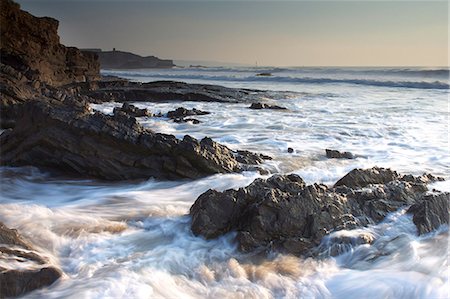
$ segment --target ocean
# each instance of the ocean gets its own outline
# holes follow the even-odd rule
[[[235,174],[219,174],[197,180],[163,181],[152,179],[142,182],[105,183],[92,180],[61,179],[31,167],[1,167],[0,221],[17,229],[36,243],[50,259],[64,271],[64,277],[50,287],[27,294],[24,298],[343,298],[449,298],[448,246],[448,226],[419,237],[410,215],[405,214],[406,208],[392,213],[380,224],[358,229],[332,233],[351,236],[362,231],[375,237],[375,243],[351,246],[338,256],[321,259],[304,258],[272,252],[265,256],[239,252],[233,233],[208,241],[193,235],[190,230],[189,209],[199,195],[211,188],[219,191],[247,186],[255,179],[266,176],[251,171]],[[208,115],[195,116],[201,124],[175,123],[166,118],[138,118],[143,125],[157,132],[172,134],[179,138],[187,134],[197,138],[209,137],[232,148],[259,152],[274,157],[264,165],[273,173],[297,173],[309,184],[316,182],[331,185],[352,169],[379,166],[417,175],[427,172],[450,179],[449,122],[449,70],[444,68],[277,68],[215,67],[136,70],[102,70],[103,75],[114,75],[141,82],[164,80],[180,81],[268,91],[260,100],[265,103],[283,106],[288,110],[251,110],[248,103],[180,102],[137,102],[132,104],[163,114],[178,107],[193,108],[212,112]],[[352,160],[327,159],[324,152],[327,148],[351,152],[358,157]],[[121,103],[91,104],[93,109],[108,113]],[[437,182],[429,187],[450,192],[449,182]],[[269,72],[272,76],[256,76]]]

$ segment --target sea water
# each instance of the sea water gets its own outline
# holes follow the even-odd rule
[[[196,180],[127,182],[107,183],[94,181],[57,178],[31,167],[14,168],[2,167],[1,174],[0,220],[29,237],[50,260],[64,271],[64,277],[50,287],[30,293],[25,298],[340,298],[448,298],[448,227],[442,227],[436,232],[418,236],[410,215],[405,214],[406,207],[391,214],[380,224],[356,230],[336,232],[324,239],[320,247],[323,251],[322,259],[303,258],[270,252],[263,256],[238,252],[233,233],[208,241],[193,235],[190,230],[189,208],[200,194],[211,188],[219,191],[246,186],[261,175],[255,172],[235,174],[219,174]],[[163,114],[178,107],[195,108],[212,112],[208,115],[195,116],[201,124],[175,123],[166,118],[137,118],[144,126],[157,132],[173,134],[181,139],[186,133],[199,139],[207,136],[234,149],[244,149],[264,153],[275,158],[264,165],[273,173],[297,173],[308,183],[318,182],[331,185],[351,169],[380,166],[418,175],[427,172],[450,179],[449,130],[449,73],[448,69],[399,68],[182,68],[165,70],[102,71],[107,75],[116,75],[136,81],[174,80],[271,91],[261,94],[261,102],[283,106],[289,110],[251,110],[246,102],[237,103],[171,102],[164,103],[136,102],[136,106]],[[338,256],[327,256],[327,248],[333,247],[333,235],[356,235],[361,233],[368,234],[376,240],[371,244],[344,247]],[[326,159],[325,148],[351,152],[358,157],[353,160]],[[121,104],[112,102],[91,107],[107,114]],[[448,182],[440,182],[430,187],[450,191]],[[268,71],[272,76],[255,76]],[[294,153],[288,153],[287,147],[294,148]]]

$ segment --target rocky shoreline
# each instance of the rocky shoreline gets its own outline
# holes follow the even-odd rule
[[[294,174],[286,175],[275,175],[267,179],[258,179],[248,186],[237,190],[232,189],[221,192],[210,190],[200,195],[189,211],[192,218],[191,228],[194,234],[209,239],[215,238],[232,231],[237,231],[236,239],[242,251],[261,251],[274,250],[297,255],[311,256],[323,237],[335,231],[346,229],[353,229],[382,221],[390,213],[409,206],[407,213],[411,213],[419,234],[426,233],[436,229],[440,226],[448,223],[448,203],[450,199],[450,193],[434,191],[430,193],[426,184],[444,179],[427,174],[421,176],[401,175],[389,169],[375,167],[371,169],[355,169],[342,178],[332,187],[320,184],[306,185],[302,178]],[[372,242],[372,238],[365,241]]]
[[[284,107],[259,103],[264,91],[168,81],[137,83],[117,78],[100,76],[97,55],[61,45],[57,33],[58,21],[50,18],[37,18],[21,10],[19,5],[9,0],[1,0],[1,36],[0,90],[2,97],[0,103],[1,128],[5,129],[0,136],[0,166],[34,166],[51,172],[77,178],[91,178],[103,180],[168,179],[195,179],[218,173],[231,173],[254,169],[268,174],[260,165],[272,158],[263,154],[231,149],[206,137],[200,141],[186,134],[181,140],[172,135],[155,132],[142,126],[135,117],[154,117],[150,110],[136,108],[127,102],[193,101],[238,103],[249,102],[251,109],[288,110]],[[389,169],[375,168],[369,169],[354,169],[331,187],[320,184],[306,185],[303,179],[295,174],[281,175],[277,174],[265,179],[259,178],[245,188],[220,192],[211,189],[200,195],[190,209],[192,231],[194,235],[212,239],[233,231],[237,232],[236,240],[242,251],[279,251],[302,256],[317,256],[317,249],[323,238],[331,232],[379,223],[390,213],[407,207],[420,234],[428,233],[448,223],[448,206],[450,194],[427,189],[427,184],[443,179],[427,174],[421,176],[403,175]],[[0,267],[0,297],[18,296],[34,289],[50,285],[63,275],[61,270],[51,264],[14,230],[6,227],[0,222],[0,262],[29,260],[34,266],[28,269]],[[186,117],[211,113],[195,109],[189,110],[181,107],[168,113],[168,118],[178,122],[199,120]],[[90,110],[89,103],[102,103],[108,101],[124,102],[124,106],[115,109],[112,116]],[[326,149],[327,158],[354,159],[355,154]],[[358,244],[369,243],[374,239],[358,236]]]

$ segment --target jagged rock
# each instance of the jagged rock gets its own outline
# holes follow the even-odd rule
[[[252,103],[249,109],[255,109],[257,110],[262,109],[266,109],[283,110],[287,110],[287,108],[275,105],[271,105],[263,103]]]
[[[370,184],[381,184],[389,182],[399,178],[399,176],[396,172],[389,169],[375,167],[370,169],[355,169],[351,171],[337,182],[336,181],[335,187],[344,185],[348,187],[353,188],[364,187]]]
[[[114,108],[113,113],[116,114],[120,112],[122,112],[132,117],[149,117],[153,116],[153,114],[145,108],[141,109],[133,105],[128,103],[124,103],[120,108],[118,107]]]
[[[190,110],[183,107],[180,107],[173,111],[169,111],[167,114],[167,117],[172,118],[183,118],[187,116],[201,115],[205,115],[210,114],[210,112],[198,110],[199,109],[194,108]]]
[[[354,159],[355,157],[352,153],[348,152],[340,152],[336,150],[326,149],[326,156],[327,158],[344,159]]]
[[[17,231],[9,228],[0,222],[0,264],[5,265],[0,267],[0,298],[19,296],[36,289],[48,286],[52,284],[62,276],[62,271],[49,264],[47,259],[37,252],[30,243],[22,238]],[[28,268],[20,267],[15,266],[15,263],[24,263],[25,261],[29,264]]]
[[[369,185],[341,186],[333,188],[318,184],[308,185],[296,174],[289,175],[275,175],[266,180],[257,179],[247,187],[236,190],[231,189],[221,192],[210,190],[200,195],[189,211],[192,218],[191,229],[195,235],[200,235],[208,239],[216,237],[233,230],[237,230],[237,240],[241,250],[246,251],[257,249],[273,248],[295,254],[311,254],[311,250],[321,242],[322,238],[331,232],[346,229],[353,229],[359,226],[381,222],[387,214],[405,206],[426,200],[427,186],[417,178],[413,182],[403,181],[399,175],[391,175],[392,180],[387,181],[387,175],[380,183]],[[351,173],[356,182],[367,182],[367,174],[380,173],[379,167]],[[372,242],[371,238],[362,238],[353,242]],[[339,243],[343,244],[350,240],[343,240]]]
[[[99,113],[92,114],[87,104],[70,98],[61,102],[56,100],[42,101],[33,101],[28,103],[23,116],[13,130],[3,133],[0,137],[1,155],[0,159],[1,165],[19,166],[30,165],[55,170],[72,175],[114,180],[147,178],[151,177],[167,179],[196,178],[216,173],[223,173],[241,171],[244,167],[238,160],[247,162],[249,155],[234,152],[206,137],[200,141],[186,135],[183,140],[176,139],[173,135],[159,134],[144,129],[134,118],[122,113],[110,116]]]
[[[432,194],[424,196],[423,200],[413,205],[408,209],[407,213],[413,214],[413,221],[416,226],[418,230],[419,234],[422,234],[430,232],[440,227],[441,225],[449,223],[449,209],[450,193],[445,193],[443,194]]]

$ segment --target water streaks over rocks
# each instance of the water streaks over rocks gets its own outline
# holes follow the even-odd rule
[[[312,253],[311,249],[320,244],[323,237],[333,231],[355,228],[380,222],[389,214],[404,206],[415,204],[420,205],[409,212],[415,213],[414,220],[420,232],[435,229],[441,224],[448,223],[448,209],[449,193],[426,194],[428,190],[426,184],[440,179],[429,175],[416,177],[409,175],[403,176],[389,169],[375,167],[367,170],[358,169],[353,170],[331,188],[320,184],[306,185],[302,178],[296,175],[275,175],[267,179],[257,179],[247,187],[236,190],[231,189],[221,192],[210,190],[200,195],[190,210],[192,217],[192,230],[195,235],[200,235],[206,238],[215,238],[230,231],[236,230],[240,249],[246,251],[271,248],[295,254],[308,255]],[[371,238],[363,236],[360,241],[368,243],[372,242]],[[353,179],[346,181],[349,177]]]

